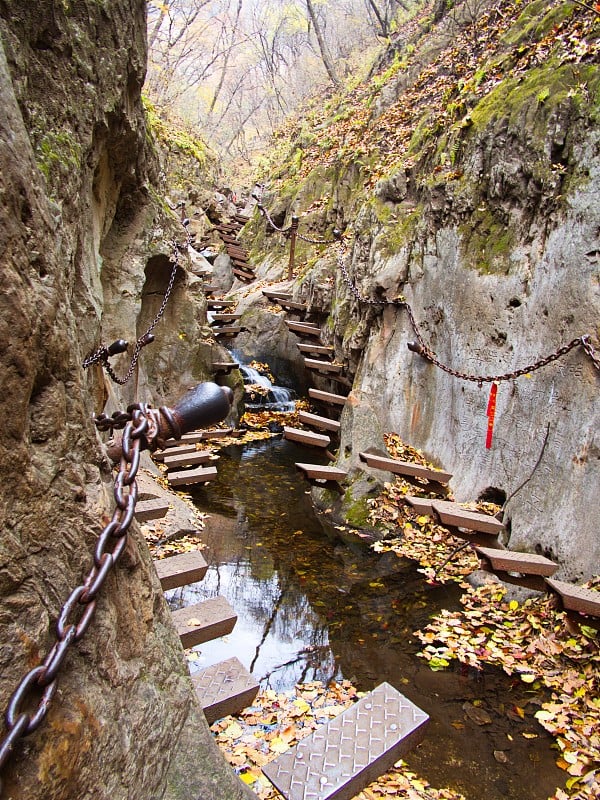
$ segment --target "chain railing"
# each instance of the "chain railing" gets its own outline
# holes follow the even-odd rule
[[[126,547],[128,532],[134,517],[138,488],[136,479],[142,450],[164,447],[167,439],[179,439],[186,431],[216,423],[228,415],[234,396],[229,388],[203,382],[185,394],[174,408],[162,407],[155,409],[146,404],[134,404],[110,417],[101,414],[94,421],[98,430],[114,432],[116,428],[123,429],[122,437],[108,446],[107,454],[119,467],[114,482],[115,509],[110,521],[101,532],[94,548],[92,567],[81,584],[74,588],[58,613],[55,641],[40,664],[27,671],[20,680],[9,701],[5,714],[6,733],[0,740],[0,773],[7,763],[20,740],[37,730],[45,718],[57,688],[58,676],[71,646],[82,638],[91,624],[96,608],[96,598]]]
[[[186,240],[183,245],[174,240],[170,242],[172,253],[171,259],[172,267],[168,284],[158,311],[146,330],[135,342],[129,366],[124,376],[120,378],[114,371],[109,361],[110,357],[120,353],[126,352],[129,346],[128,342],[122,339],[118,339],[109,346],[102,344],[82,362],[84,370],[95,364],[101,364],[112,381],[120,385],[126,384],[131,378],[134,372],[143,348],[154,341],[153,331],[163,316],[173,288],[179,264],[179,256],[181,251],[187,249],[192,243],[192,238],[189,227],[190,220],[185,218],[185,204],[180,204],[182,220],[181,220],[186,232]]]
[[[484,383],[497,383],[503,381],[513,380],[523,375],[530,374],[555,361],[577,347],[582,347],[591,360],[596,369],[600,370],[600,360],[592,344],[590,336],[586,334],[575,338],[567,344],[560,346],[554,351],[530,364],[512,371],[495,375],[476,375],[457,370],[443,363],[425,341],[415,318],[413,310],[404,295],[392,300],[367,298],[361,294],[349,274],[345,264],[345,259],[347,252],[345,243],[340,239],[337,259],[340,272],[351,293],[358,302],[371,305],[391,305],[405,309],[417,340],[407,344],[410,350],[417,353],[443,371],[455,377],[465,381],[474,382],[480,385]]]
[[[0,742],[0,771],[4,767],[19,740],[37,730],[45,718],[57,688],[59,672],[72,645],[83,637],[90,625],[96,609],[96,598],[105,583],[110,572],[121,556],[127,543],[127,534],[133,518],[138,494],[136,475],[138,470],[141,445],[153,427],[145,405],[132,409],[131,420],[126,423],[122,441],[122,454],[118,473],[114,483],[114,496],[116,507],[111,520],[102,531],[94,549],[93,565],[82,583],[73,590],[61,608],[56,625],[56,640],[41,664],[31,669],[23,676],[9,701],[5,715],[7,733]],[[0,794],[3,787],[0,781]]]

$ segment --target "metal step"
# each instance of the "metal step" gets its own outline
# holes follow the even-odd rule
[[[163,590],[165,591],[200,581],[205,577],[208,566],[200,551],[191,551],[185,553],[174,555],[164,559],[157,560],[153,562]]]
[[[329,430],[336,433],[340,431],[341,425],[339,421],[320,416],[308,412],[300,411],[298,413],[298,418],[301,423],[324,430]]]
[[[224,428],[204,431],[201,433],[202,441],[208,440],[228,437],[234,435],[234,430],[231,426],[227,428]]]
[[[346,396],[335,394],[316,389],[309,388],[308,393],[311,398],[331,404],[340,405],[345,405],[347,398]]]
[[[295,746],[262,768],[264,774],[287,800],[349,800],[361,792],[367,785],[390,769],[394,764],[422,740],[429,716],[387,683],[382,683],[354,705],[302,740]]]
[[[167,441],[165,450],[156,451],[152,454],[152,458],[156,461],[163,462],[166,456],[184,455],[198,452],[194,443],[190,443],[181,445],[179,440],[172,442],[172,445]]]
[[[138,522],[143,522],[156,519],[160,519],[166,516],[169,510],[169,503],[161,499],[150,499],[136,502],[134,516]]]
[[[172,619],[179,635],[184,648],[189,648],[202,643],[213,640],[230,633],[234,628],[237,616],[226,599],[222,596],[218,596],[194,605],[177,610],[172,613]]]
[[[309,369],[317,370],[321,372],[341,373],[344,369],[343,365],[315,359],[305,358],[304,361],[305,366]]]
[[[517,572],[522,574],[548,576],[553,575],[558,568],[558,564],[538,554],[516,552],[508,550],[495,549],[478,546],[474,546],[477,553],[488,561],[493,571]]]
[[[595,617],[600,617],[600,592],[588,589],[572,584],[550,578],[546,578],[547,585],[560,596],[564,609]]]
[[[292,301],[286,298],[276,297],[275,300],[279,305],[285,309],[288,309],[298,311],[306,311],[308,306],[304,303]]]
[[[300,342],[297,346],[299,350],[303,353],[314,354],[327,355],[333,357],[334,346],[316,345],[301,343]]]
[[[503,523],[494,517],[484,514],[467,510],[456,503],[434,499],[432,502],[432,507],[443,525],[465,529],[488,534],[497,535],[505,530]]]
[[[330,443],[330,437],[325,435],[315,433],[311,431],[306,431],[285,426],[284,427],[284,438],[288,440],[315,447],[326,448]]]
[[[286,323],[290,331],[300,334],[311,336],[320,337],[321,333],[321,329],[313,324],[308,323],[294,322],[286,319]]]
[[[423,466],[409,462],[405,462],[390,458],[378,456],[367,452],[360,452],[360,458],[369,466],[373,468],[391,472],[395,474],[432,480],[442,484],[446,483],[452,478],[452,474],[438,470],[433,470]]]
[[[212,362],[212,368],[215,374],[229,374],[234,369],[239,369],[239,365],[235,362]]]
[[[240,333],[242,329],[240,326],[212,326],[211,328],[212,332],[215,337],[224,336],[231,336],[236,335]]]
[[[258,692],[259,684],[235,656],[205,669],[192,675],[192,681],[209,725],[213,724],[217,719],[231,714],[235,714],[252,704]]]
[[[296,462],[295,465],[298,469],[304,473],[309,480],[315,480],[338,481],[342,480],[346,477],[348,473],[341,469],[324,465],[302,463]]]
[[[185,486],[209,482],[217,477],[217,469],[214,467],[201,467],[197,469],[187,470],[168,474],[167,477],[170,486]]]
[[[285,300],[290,300],[294,295],[290,292],[270,290],[262,290],[262,294],[269,299],[274,300],[280,299]]]
[[[169,454],[165,455],[163,462],[168,469],[172,469],[197,465],[210,464],[214,466],[213,462],[217,460],[218,456],[214,455],[211,451],[200,451],[194,450],[193,453],[173,455]]]

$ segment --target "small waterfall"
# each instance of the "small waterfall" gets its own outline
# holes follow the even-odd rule
[[[240,368],[246,388],[245,406],[248,410],[255,411],[267,410],[272,411],[294,411],[295,407],[294,392],[283,387],[273,385],[269,379],[254,368],[240,363]],[[256,387],[254,392],[250,387]]]

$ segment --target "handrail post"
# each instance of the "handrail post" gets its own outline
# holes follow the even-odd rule
[[[290,249],[288,271],[288,280],[293,280],[293,274],[295,254],[296,237],[299,223],[299,217],[295,215],[291,216],[290,239]]]

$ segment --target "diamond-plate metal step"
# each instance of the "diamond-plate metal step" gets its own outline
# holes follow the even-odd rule
[[[163,591],[169,590],[202,580],[206,573],[208,566],[200,551],[190,551],[154,561],[154,565]]]
[[[383,683],[357,703],[298,743],[295,747],[263,767],[263,773],[288,800],[350,800],[371,782],[390,769],[395,762],[421,741],[429,716],[387,683]]]
[[[224,716],[237,713],[251,704],[258,693],[259,684],[236,657],[233,657],[192,675],[192,680],[207,720],[209,724]]]
[[[141,501],[136,502],[135,513],[135,518],[140,522],[163,518],[169,512],[169,504],[164,500],[157,498]]]
[[[206,600],[200,603],[177,610],[172,613],[172,619],[179,635],[184,648],[189,648],[231,633],[238,617],[226,599],[220,595]]]

